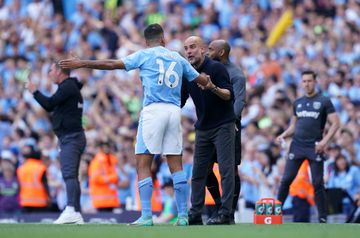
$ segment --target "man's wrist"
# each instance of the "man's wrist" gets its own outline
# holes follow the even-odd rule
[[[319,142],[325,145],[329,144],[327,143],[329,142],[325,139],[323,139]]]
[[[211,92],[216,93],[218,91],[218,87],[217,86],[213,87],[211,90],[210,88]]]

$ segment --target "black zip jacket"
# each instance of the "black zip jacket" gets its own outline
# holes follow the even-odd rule
[[[76,78],[69,77],[59,84],[56,92],[51,97],[47,97],[40,92],[36,90],[33,95],[35,99],[46,111],[51,113],[50,115],[51,121],[55,134],[59,137],[63,136],[63,135],[81,131],[83,131],[82,124],[83,100],[82,96],[80,92],[82,85]]]

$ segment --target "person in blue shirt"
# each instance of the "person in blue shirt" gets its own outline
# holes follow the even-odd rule
[[[179,53],[169,50],[165,47],[164,33],[162,27],[158,24],[151,24],[144,31],[147,48],[136,52],[120,60],[81,60],[75,57],[71,59],[61,60],[60,65],[64,68],[88,68],[105,70],[124,69],[128,71],[135,69],[140,69],[140,78],[142,82],[144,94],[143,107],[140,117],[135,149],[137,164],[139,190],[142,212],[141,217],[131,225],[149,226],[153,225],[151,206],[151,198],[153,187],[150,170],[154,153],[166,155],[174,184],[175,194],[178,211],[178,220],[176,225],[188,225],[187,203],[186,199],[187,183],[186,176],[182,168],[182,162],[181,158],[182,150],[181,113],[181,94],[182,78],[186,78],[189,83],[193,81],[201,85],[205,90],[215,88],[209,77],[198,73]]]

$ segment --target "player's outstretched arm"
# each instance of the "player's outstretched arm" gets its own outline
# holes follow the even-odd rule
[[[125,69],[125,66],[122,60],[110,60],[112,59],[106,60],[81,60],[77,58],[71,58],[69,59],[61,60],[59,63],[60,67],[66,69],[88,68],[92,69],[107,70],[121,69]]]

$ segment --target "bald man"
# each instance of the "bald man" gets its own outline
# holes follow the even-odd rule
[[[240,68],[234,64],[230,62],[229,57],[230,52],[231,48],[229,44],[224,40],[215,40],[210,43],[208,50],[208,54],[211,59],[221,62],[226,68],[229,74],[231,83],[232,83],[234,94],[234,111],[236,116],[235,147],[235,164],[234,171],[235,175],[234,179],[235,183],[234,194],[231,217],[231,223],[235,223],[234,220],[234,213],[236,209],[240,192],[240,178],[238,172],[238,165],[240,165],[241,161],[241,116],[242,111],[245,105],[246,93],[246,80],[244,74]],[[207,187],[213,198],[218,207],[221,201],[220,198],[219,186],[218,181],[212,169],[213,164],[211,164],[209,168],[209,173],[207,179]],[[217,160],[216,155],[214,158],[214,162],[218,161]]]
[[[229,75],[224,65],[205,56],[206,47],[200,37],[192,36],[187,39],[184,43],[185,54],[188,60],[197,71],[209,75],[214,85],[212,89],[204,91],[195,83],[188,83],[184,81],[182,91],[182,105],[184,105],[190,93],[196,107],[197,121],[195,125],[196,132],[195,151],[191,186],[192,186],[191,202],[192,206],[189,213],[189,225],[202,225],[201,215],[204,204],[205,196],[205,189],[208,167],[215,152],[218,159],[223,191],[221,199],[221,206],[217,215],[211,218],[207,221],[207,225],[230,224],[230,218],[232,207],[234,187],[235,145],[235,118],[232,101],[233,97],[232,85],[230,81]]]

